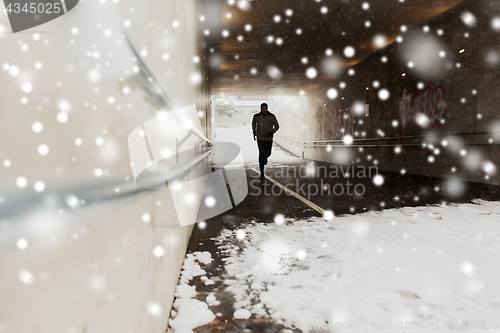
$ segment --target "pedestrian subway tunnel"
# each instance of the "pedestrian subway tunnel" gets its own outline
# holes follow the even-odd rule
[[[496,328],[499,291],[494,279],[498,274],[498,176],[500,128],[498,91],[500,6],[492,1],[445,0],[441,1],[262,1],[97,1],[85,0],[64,10],[64,15],[24,31],[15,30],[16,4],[7,1],[0,15],[0,162],[0,332],[194,332],[231,331],[279,332],[391,330],[400,325],[450,331],[459,328]],[[262,179],[252,121],[264,102],[279,123]]]

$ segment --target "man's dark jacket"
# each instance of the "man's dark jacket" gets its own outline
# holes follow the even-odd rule
[[[253,116],[252,127],[254,136],[256,135],[258,140],[267,141],[272,140],[275,132],[279,129],[279,125],[277,120],[274,114],[273,114],[268,111],[266,114],[259,112]]]

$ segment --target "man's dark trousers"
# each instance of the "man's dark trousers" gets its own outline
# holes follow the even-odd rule
[[[272,145],[273,141],[271,140],[257,140],[259,152],[259,163],[261,174],[265,173],[264,172],[264,166],[265,164],[266,166],[268,157],[271,155]]]

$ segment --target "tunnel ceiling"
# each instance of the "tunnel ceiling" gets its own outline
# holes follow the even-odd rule
[[[409,31],[462,2],[462,0],[349,0],[345,1],[333,0],[203,0],[200,12],[200,22],[209,65],[209,78],[211,82],[212,94],[269,96],[298,95],[302,89],[301,94],[309,95],[346,73],[347,68],[361,61],[373,52],[395,41],[396,37],[405,35],[404,27]],[[306,72],[312,66],[318,73],[314,78],[307,77]],[[349,46],[355,49],[355,54],[351,57],[346,56],[344,50]],[[305,65],[302,61],[305,56],[308,61]],[[331,49],[331,55],[327,54],[327,49]],[[310,70],[308,74],[314,74],[314,70]],[[300,35],[296,29],[301,29]]]

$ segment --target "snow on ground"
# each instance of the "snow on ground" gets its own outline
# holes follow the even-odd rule
[[[196,252],[192,254],[187,254],[182,269],[180,280],[175,293],[176,298],[174,302],[169,323],[170,328],[169,332],[176,333],[192,333],[195,328],[212,322],[215,317],[213,313],[208,307],[207,303],[194,299],[197,294],[195,286],[190,286],[189,283],[194,277],[199,276],[208,280],[205,275],[206,271],[201,268],[199,262],[203,264],[209,264],[212,260],[211,253],[206,251],[204,252]],[[216,305],[218,302],[212,294],[209,300],[207,296],[208,303]]]
[[[319,218],[304,220],[290,220],[284,225],[255,223],[238,230],[224,230],[216,239],[221,249],[231,256],[226,261],[228,291],[233,291],[236,299],[235,308],[247,308],[256,317],[268,316],[293,328],[301,328],[305,333],[312,327],[322,326],[331,332],[352,331],[360,332],[391,331],[405,324],[404,332],[419,331],[450,332],[454,331],[485,332],[474,327],[481,324],[490,332],[500,332],[497,328],[500,322],[500,202],[477,201],[478,204],[466,204],[442,206],[411,207],[339,217],[329,221]]]
[[[258,151],[257,142],[253,140],[253,135],[251,125],[245,125],[247,126],[228,128],[215,127],[214,136],[214,142],[230,142],[239,145],[242,153],[245,164],[258,164]],[[301,159],[285,151],[274,143],[273,144],[273,149],[270,157],[268,166],[270,166],[274,163],[292,163],[300,160]],[[214,158],[215,162],[217,159],[216,154],[215,152]]]

